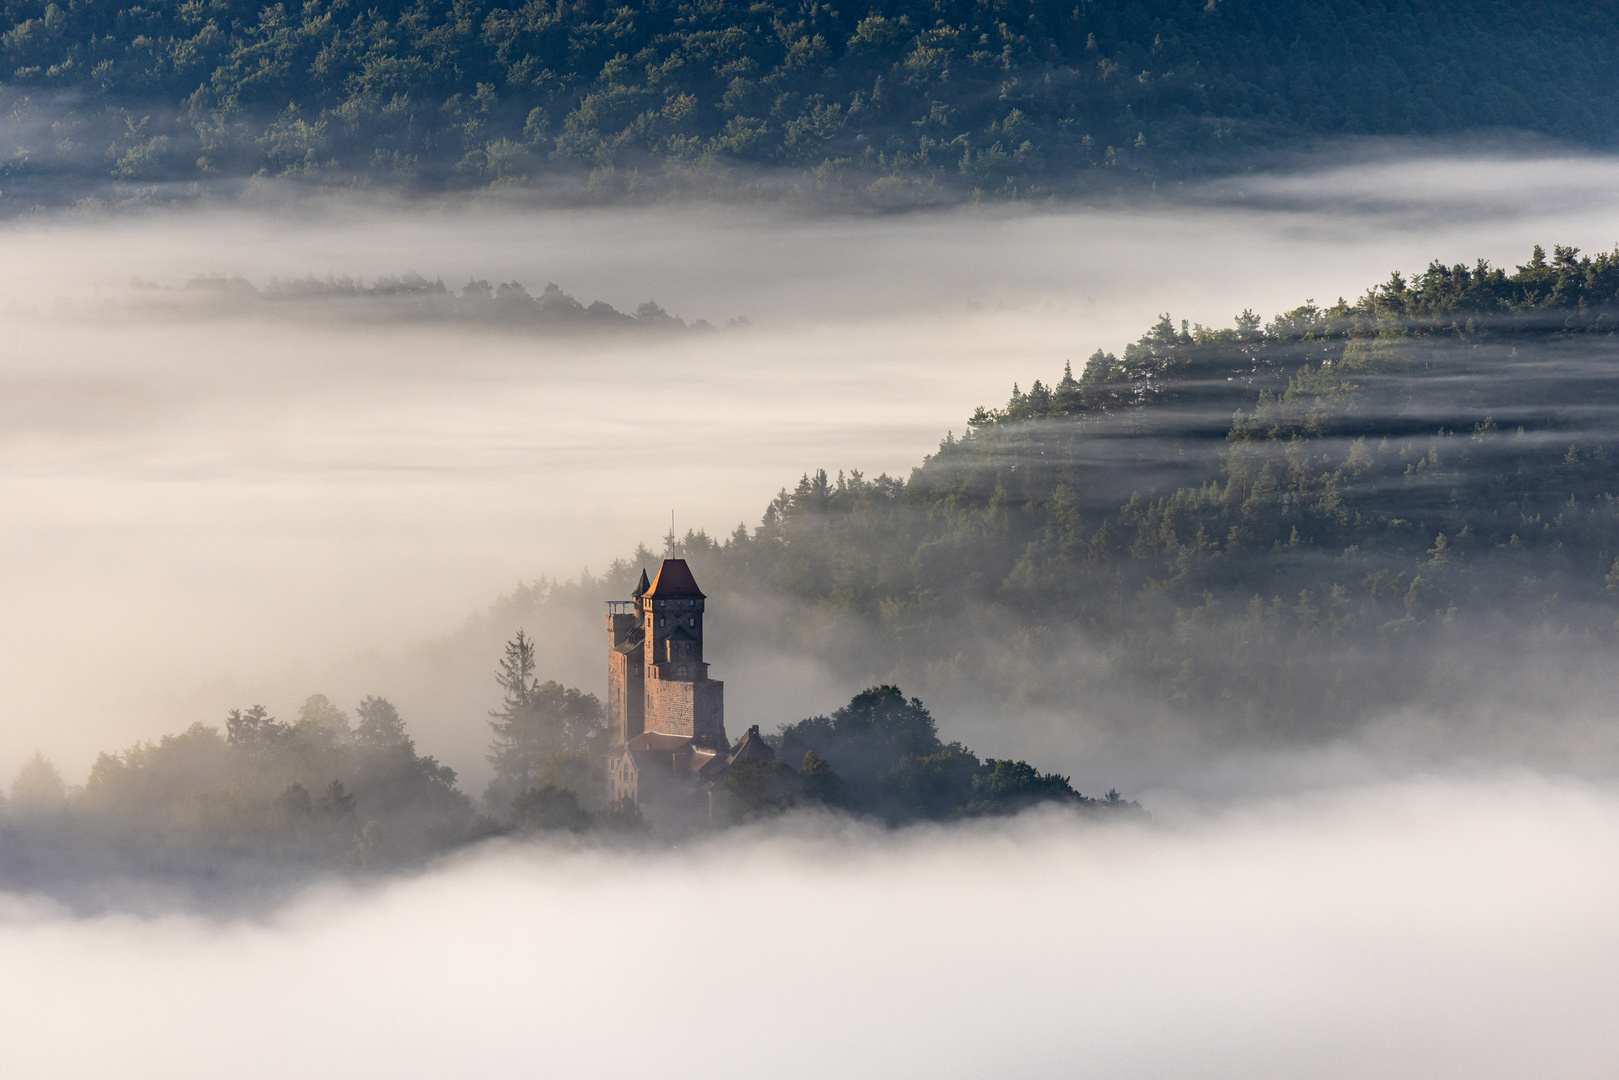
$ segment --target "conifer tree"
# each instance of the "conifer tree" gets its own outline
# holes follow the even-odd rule
[[[598,751],[606,730],[604,708],[595,696],[550,680],[540,684],[535,675],[535,648],[521,629],[507,645],[495,679],[505,693],[501,707],[490,711],[493,735],[488,760],[496,773],[485,796],[492,810],[505,814],[511,809],[511,799],[533,783],[538,768],[553,754],[586,754]]]

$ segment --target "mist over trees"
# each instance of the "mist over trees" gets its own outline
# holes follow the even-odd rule
[[[360,725],[322,694],[306,699],[295,722],[281,722],[260,705],[229,711],[223,729],[205,724],[97,757],[82,788],[69,789],[51,763],[36,753],[17,776],[0,830],[0,883],[11,889],[34,889],[92,906],[118,905],[153,894],[242,900],[241,889],[274,898],[321,872],[373,872],[408,867],[494,831],[457,788],[455,771],[418,752],[393,706],[383,698],[366,698],[359,707]]]
[[[706,332],[718,329],[702,319],[689,323],[649,299],[629,314],[601,300],[584,304],[550,282],[536,297],[517,281],[493,284],[483,279],[471,279],[457,291],[438,278],[429,280],[412,270],[402,274],[378,276],[369,283],[344,275],[272,278],[261,288],[240,275],[216,273],[195,276],[180,290],[169,290],[136,279],[127,299],[143,304],[306,319],[316,316],[378,322],[436,322],[555,334],[625,331],[648,333]],[[726,330],[750,325],[747,317],[729,320]]]
[[[1196,719],[1200,732],[1222,743],[1330,739],[1398,709],[1486,710],[1517,695],[1602,694],[1619,619],[1619,346],[1619,254],[1535,249],[1519,268],[1435,264],[1414,276],[1395,274],[1354,301],[1304,305],[1268,320],[1244,311],[1230,328],[1191,327],[1165,316],[1119,356],[1096,352],[1078,373],[1015,388],[1002,407],[981,409],[907,478],[817,471],[778,495],[752,530],[668,539],[701,577],[734,592],[738,641],[787,655],[812,656],[849,681],[904,683],[1001,711],[1160,707]],[[610,590],[648,561],[644,552],[587,589]],[[552,584],[553,602],[566,603],[571,588]]]
[[[26,761],[13,781],[8,805],[13,812],[28,815],[55,814],[65,809],[67,802],[66,785],[56,767],[41,752],[37,751]]]
[[[905,478],[816,471],[773,499],[758,524],[720,540],[695,532],[665,540],[712,588],[736,640],[821,662],[867,689],[830,714],[777,723],[777,760],[736,767],[715,794],[719,822],[744,822],[803,806],[858,813],[895,824],[1014,812],[1040,802],[1117,808],[1119,797],[1084,798],[1061,776],[941,740],[931,711],[897,686],[915,682],[1005,710],[1067,710],[1115,698],[1178,710],[1221,746],[1330,740],[1375,717],[1417,705],[1467,711],[1515,693],[1605,692],[1619,618],[1619,254],[1536,247],[1521,267],[1434,264],[1410,278],[1398,272],[1354,301],[1310,302],[1268,320],[1244,311],[1228,329],[1186,325],[1165,315],[1119,355],[1102,352],[975,415]],[[607,806],[599,756],[607,735],[600,700],[555,680],[547,650],[520,631],[497,662],[489,760],[494,774],[478,812],[450,769],[419,753],[391,702],[368,696],[351,714],[317,693],[287,723],[258,704],[98,759],[79,789],[36,753],[11,785],[0,830],[0,878],[14,885],[150,875],[207,886],[406,866],[502,832],[644,836],[649,826],[630,805]],[[526,610],[590,636],[602,597],[622,596],[657,556],[643,548],[601,576],[523,588],[490,616],[514,620]]]
[[[24,762],[0,807],[0,889],[41,892],[87,910],[198,905],[231,908],[278,901],[317,877],[404,871],[481,840],[502,836],[588,837],[591,842],[678,842],[700,826],[694,821],[646,820],[633,800],[607,801],[603,757],[608,735],[603,707],[595,696],[536,676],[540,655],[521,629],[500,658],[495,680],[504,698],[489,714],[491,780],[483,796],[484,813],[457,787],[455,771],[418,752],[397,709],[386,699],[368,695],[354,709],[359,722],[321,693],[308,696],[293,723],[276,719],[263,704],[228,711],[222,729],[197,722],[183,732],[98,756],[83,787],[71,787],[41,752]],[[1113,810],[1135,808],[1112,794],[1100,801],[1079,796],[1062,776],[1041,774],[1023,762],[982,761],[958,744],[942,745],[923,703],[887,686],[870,689],[831,715],[784,726],[773,742],[801,758],[801,770],[778,760],[734,772],[721,785],[711,826],[725,827],[804,807],[859,814],[893,824],[1018,812],[1040,802]]]
[[[1251,0],[1049,3],[892,2],[852,7],[774,4],[421,2],[372,5],[316,0],[296,8],[231,0],[127,6],[12,0],[0,12],[0,99],[7,116],[0,199],[15,209],[82,198],[180,197],[234,179],[262,176],[340,185],[393,185],[416,191],[537,185],[565,178],[590,198],[765,190],[773,168],[792,190],[857,193],[878,203],[1103,189],[1250,166],[1266,151],[1335,135],[1439,135],[1509,129],[1609,147],[1619,116],[1612,80],[1619,29],[1607,5],[1581,0],[1515,6],[1471,0],[1383,4]]]
[[[606,780],[596,763],[607,744],[606,712],[597,697],[549,680],[541,684],[535,676],[536,658],[534,645],[521,630],[507,646],[496,680],[505,695],[500,708],[490,711],[492,735],[489,759],[495,773],[485,794],[485,802],[497,815],[508,811],[514,799],[528,789],[552,785],[572,791],[590,807],[600,806]]]
[[[940,742],[932,716],[918,698],[907,699],[896,686],[879,686],[864,691],[830,715],[807,718],[766,737],[781,755],[774,760],[746,760],[727,769],[718,785],[717,821],[736,823],[805,806],[876,816],[891,824],[1013,813],[1041,802],[1056,802],[1079,808],[1129,806],[1111,792],[1105,800],[1089,799],[1072,789],[1065,777],[1040,773],[1024,761],[982,761],[962,744]],[[490,711],[492,735],[490,761],[495,773],[483,797],[490,814],[524,831],[639,833],[649,827],[638,807],[627,799],[608,805],[602,757],[609,738],[603,706],[594,695],[535,678],[536,648],[521,630],[507,645],[496,679],[505,694],[502,706]]]

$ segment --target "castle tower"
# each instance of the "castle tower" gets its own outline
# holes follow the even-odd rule
[[[723,683],[709,678],[703,647],[703,623],[705,599],[684,559],[665,559],[651,583],[633,601],[639,607],[643,672],[643,697],[642,730],[691,738],[696,745],[716,749],[729,749],[723,722]]]
[[[644,571],[630,601],[609,601],[609,717],[614,744],[604,756],[607,799],[657,807],[668,820],[699,819],[708,804],[697,797],[739,760],[773,756],[773,751],[759,738],[757,726],[733,749],[724,729],[723,683],[709,678],[704,649],[705,598],[684,559],[665,559],[650,583]]]

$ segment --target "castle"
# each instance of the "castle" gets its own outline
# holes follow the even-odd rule
[[[703,648],[705,599],[684,559],[665,559],[650,583],[644,570],[630,601],[608,601],[608,718],[611,742],[606,757],[609,797],[671,812],[692,811],[703,794],[737,762],[749,758],[771,760],[775,755],[754,726],[732,747],[724,728],[723,683],[710,678]]]

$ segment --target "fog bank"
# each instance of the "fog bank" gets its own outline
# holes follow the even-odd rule
[[[12,611],[0,641],[11,660],[0,693],[0,776],[39,746],[78,780],[95,754],[260,700],[285,717],[313,690],[350,705],[365,693],[393,695],[422,744],[479,783],[491,661],[425,666],[411,647],[449,631],[519,581],[600,566],[676,524],[721,533],[757,517],[774,491],[817,466],[904,473],[979,405],[1138,334],[1163,311],[1208,324],[1357,292],[1395,267],[1418,269],[1430,259],[1521,261],[1535,241],[1604,248],[1619,236],[1619,165],[1606,158],[1492,159],[1416,155],[1270,177],[1172,199],[1092,206],[976,209],[859,219],[707,206],[544,212],[345,201],[19,221],[0,231],[0,300],[8,333],[0,352],[0,583]],[[412,268],[457,288],[470,277],[562,288],[628,310],[649,298],[687,319],[752,318],[748,333],[652,340],[548,340],[448,326],[388,328],[286,318],[161,317],[128,309],[131,277],[176,289],[197,272],[241,273],[253,280],[330,273],[372,278]],[[830,708],[844,690],[807,671],[783,691],[777,667],[732,665],[723,672],[737,703],[773,700],[799,714]],[[597,690],[602,671],[594,646],[548,674]]]
[[[816,1076],[1421,1077],[1606,1076],[1617,1044],[1609,1021],[1619,992],[1619,935],[1610,916],[1618,893],[1619,800],[1612,792],[1514,773],[1340,788],[1201,817],[1162,814],[1156,822],[1100,827],[1056,814],[886,836],[805,820],[654,856],[494,844],[417,879],[316,893],[267,922],[68,917],[12,897],[0,917],[7,1068],[17,1075],[244,1076],[626,1076]]]

